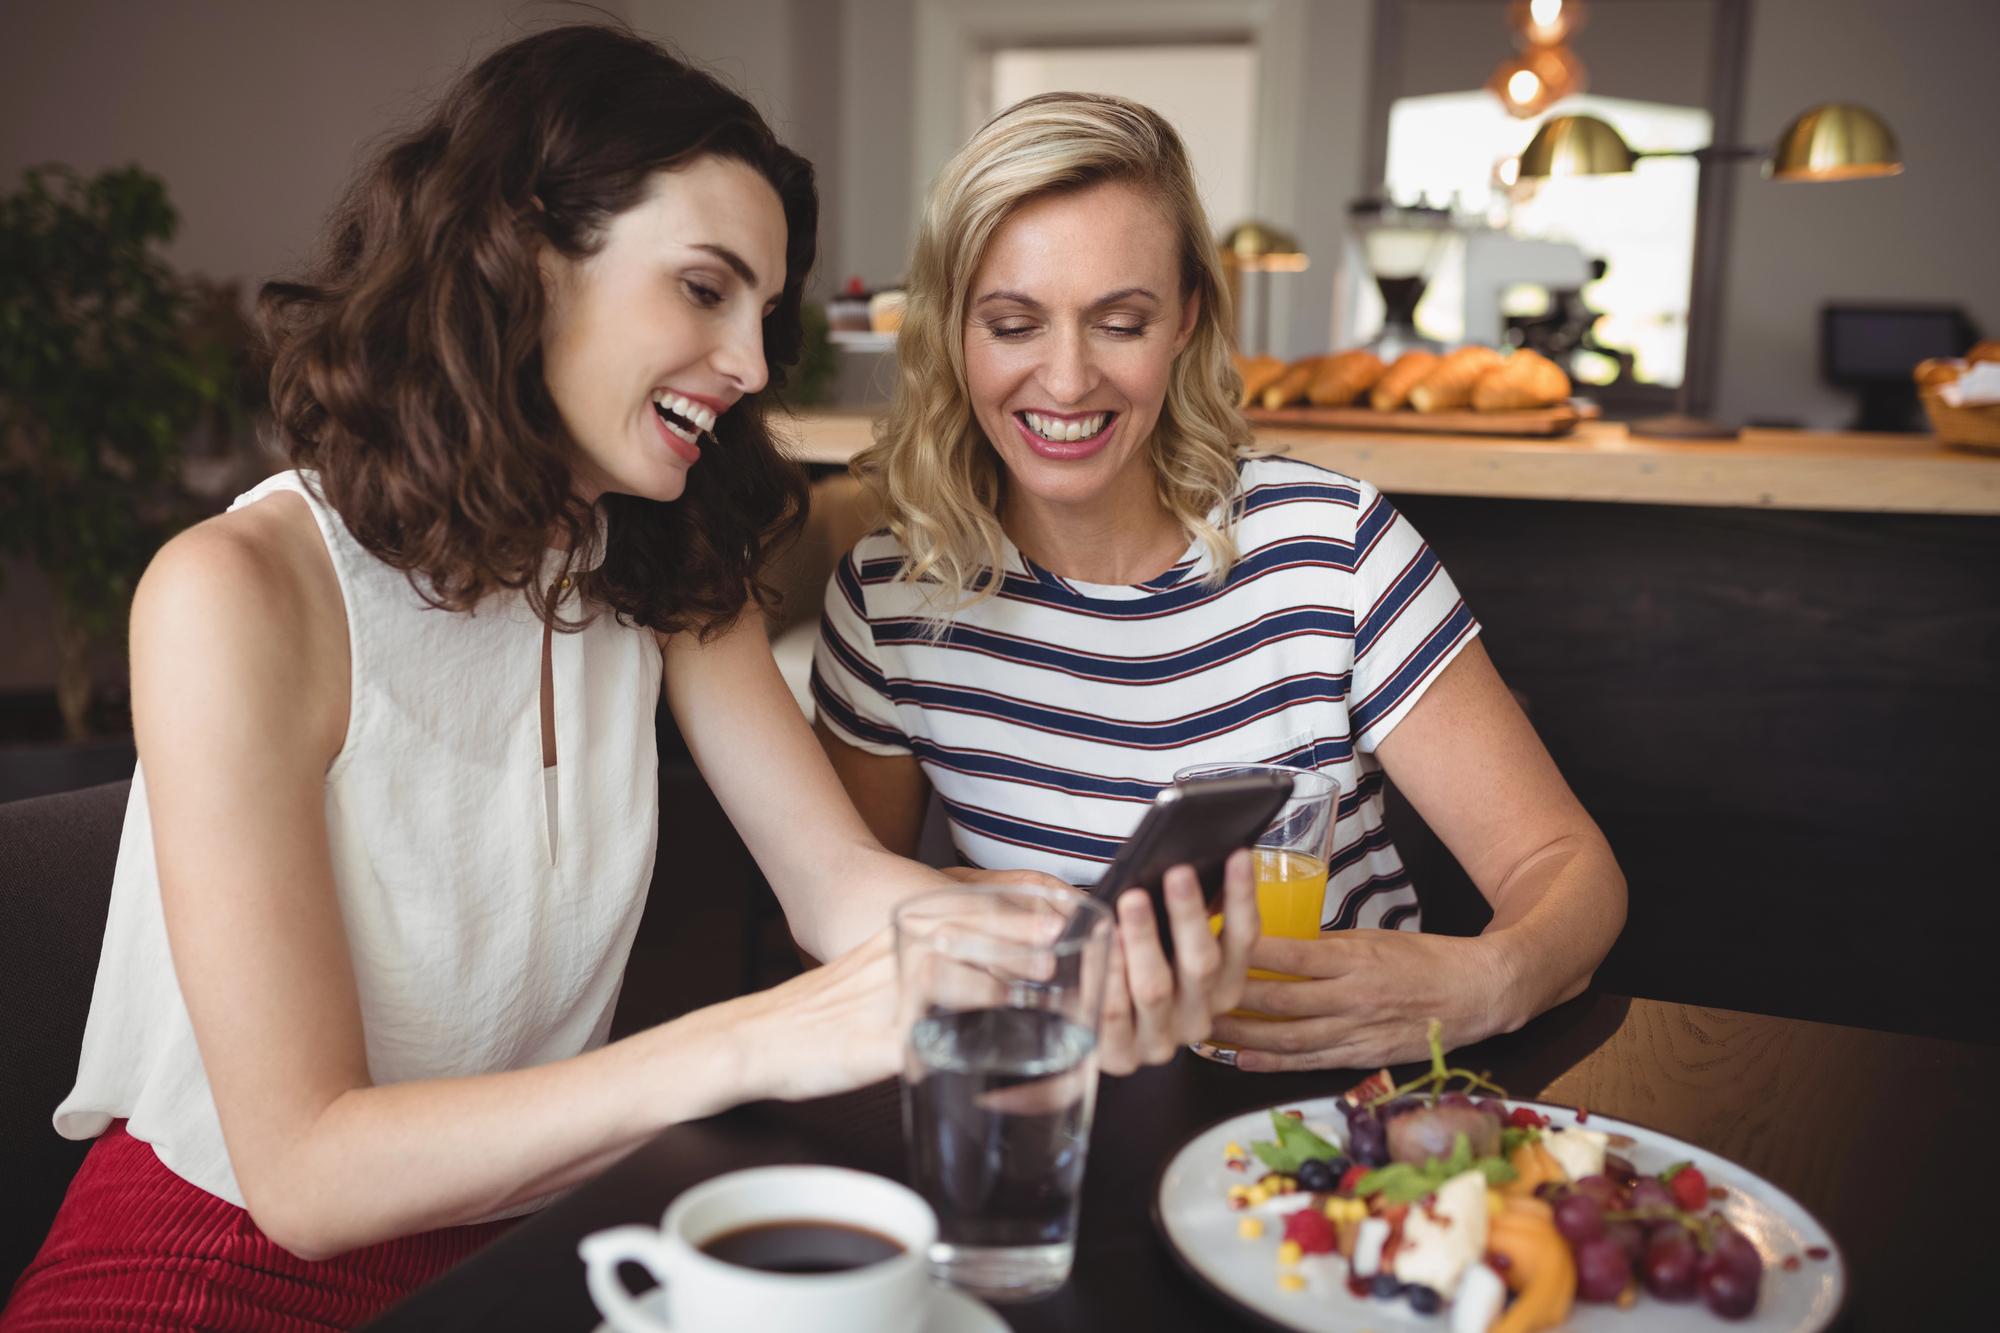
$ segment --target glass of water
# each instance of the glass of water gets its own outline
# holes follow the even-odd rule
[[[1076,1225],[1097,1084],[1097,1043],[1113,928],[1111,911],[1091,898],[1024,886],[995,886],[939,891],[904,902],[894,912],[899,982],[899,1022],[906,1033],[902,1105],[913,1187],[933,1206],[940,1226],[931,1257],[936,1274],[988,1300],[1028,1300],[1063,1284],[1073,1265]]]

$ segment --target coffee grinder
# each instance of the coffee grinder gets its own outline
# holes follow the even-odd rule
[[[1350,209],[1351,226],[1363,259],[1383,299],[1385,310],[1382,332],[1366,346],[1386,363],[1411,350],[1444,351],[1442,345],[1417,333],[1414,313],[1446,252],[1455,229],[1449,211],[1423,204],[1401,205],[1377,197],[1356,202]]]

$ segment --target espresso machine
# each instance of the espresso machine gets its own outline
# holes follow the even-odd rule
[[[1539,285],[1554,293],[1577,291],[1594,276],[1593,268],[1575,244],[1520,237],[1478,222],[1467,225],[1456,220],[1450,210],[1425,204],[1401,205],[1377,197],[1356,202],[1350,209],[1353,243],[1349,253],[1373,281],[1384,303],[1383,330],[1365,346],[1387,362],[1410,350],[1441,352],[1447,347],[1417,331],[1415,311],[1436,278],[1442,295],[1455,287],[1462,292],[1462,342],[1498,348],[1507,344],[1501,301],[1508,288],[1520,284]],[[1452,270],[1439,280],[1441,265],[1452,265]]]

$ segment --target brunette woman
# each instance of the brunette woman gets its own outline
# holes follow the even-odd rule
[[[1154,111],[1120,98],[1056,93],[1019,103],[979,131],[932,184],[913,258],[894,401],[873,447],[854,463],[888,520],[839,567],[829,587],[814,676],[820,737],[865,819],[890,850],[913,849],[932,788],[942,795],[961,860],[1030,866],[1079,884],[1094,880],[1153,794],[1190,763],[1260,761],[1317,769],[1339,778],[1341,794],[1320,938],[1259,940],[1252,963],[1300,980],[1251,980],[1244,1007],[1296,1021],[1218,1018],[1214,1034],[1242,1068],[1370,1067],[1424,1056],[1427,1019],[1439,1017],[1453,1046],[1512,1028],[1585,986],[1623,924],[1625,883],[1602,835],[1574,798],[1479,645],[1477,623],[1421,537],[1367,482],[1255,451],[1228,361],[1228,318],[1214,244],[1177,134]],[[1384,774],[1408,796],[1495,908],[1490,927],[1472,940],[1421,934],[1417,897],[1382,821]]]
[[[817,212],[811,174],[741,99],[642,40],[603,28],[562,28],[514,43],[485,60],[363,175],[334,220],[323,263],[310,280],[265,288],[275,414],[296,464],[167,547],[138,590],[131,627],[137,771],[78,1081],[56,1116],[64,1134],[97,1138],[45,1246],[0,1321],[7,1328],[341,1328],[361,1321],[665,1125],[757,1097],[807,1098],[887,1076],[896,1065],[884,923],[890,902],[948,881],[883,849],[851,808],[770,659],[752,592],[767,553],[798,524],[803,490],[764,424],[771,369],[796,359]],[[663,687],[696,761],[783,900],[797,939],[829,966],[606,1046],[605,1039],[655,858],[658,797],[651,717]],[[1222,946],[1211,943],[1190,877],[1173,903],[1181,977],[1162,958],[1141,900],[1121,913],[1127,985],[1114,986],[1103,1063],[1114,1072],[1163,1057],[1237,998],[1256,909],[1242,872]]]

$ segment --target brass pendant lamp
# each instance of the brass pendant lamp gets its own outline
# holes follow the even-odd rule
[[[1599,118],[1580,115],[1553,117],[1543,123],[1519,159],[1520,179],[1627,173],[1640,157],[1692,157],[1704,165],[1765,157],[1764,174],[1771,180],[1819,182],[1898,175],[1904,168],[1893,132],[1874,112],[1853,104],[1829,103],[1808,109],[1790,123],[1772,149],[1720,145],[1689,151],[1633,151],[1613,127]],[[1670,416],[1632,423],[1633,435],[1675,439],[1734,439],[1738,431],[1686,413],[1687,376],[1684,372],[1680,392],[1680,410]]]
[[[1779,181],[1837,181],[1899,174],[1904,168],[1893,132],[1873,111],[1852,104],[1830,103],[1811,108],[1792,121],[1772,149],[1713,146],[1697,150],[1633,151],[1613,127],[1599,118],[1583,115],[1557,116],[1545,121],[1519,159],[1520,178],[1628,173],[1638,158],[1680,156],[1704,162],[1766,157],[1764,175]]]

